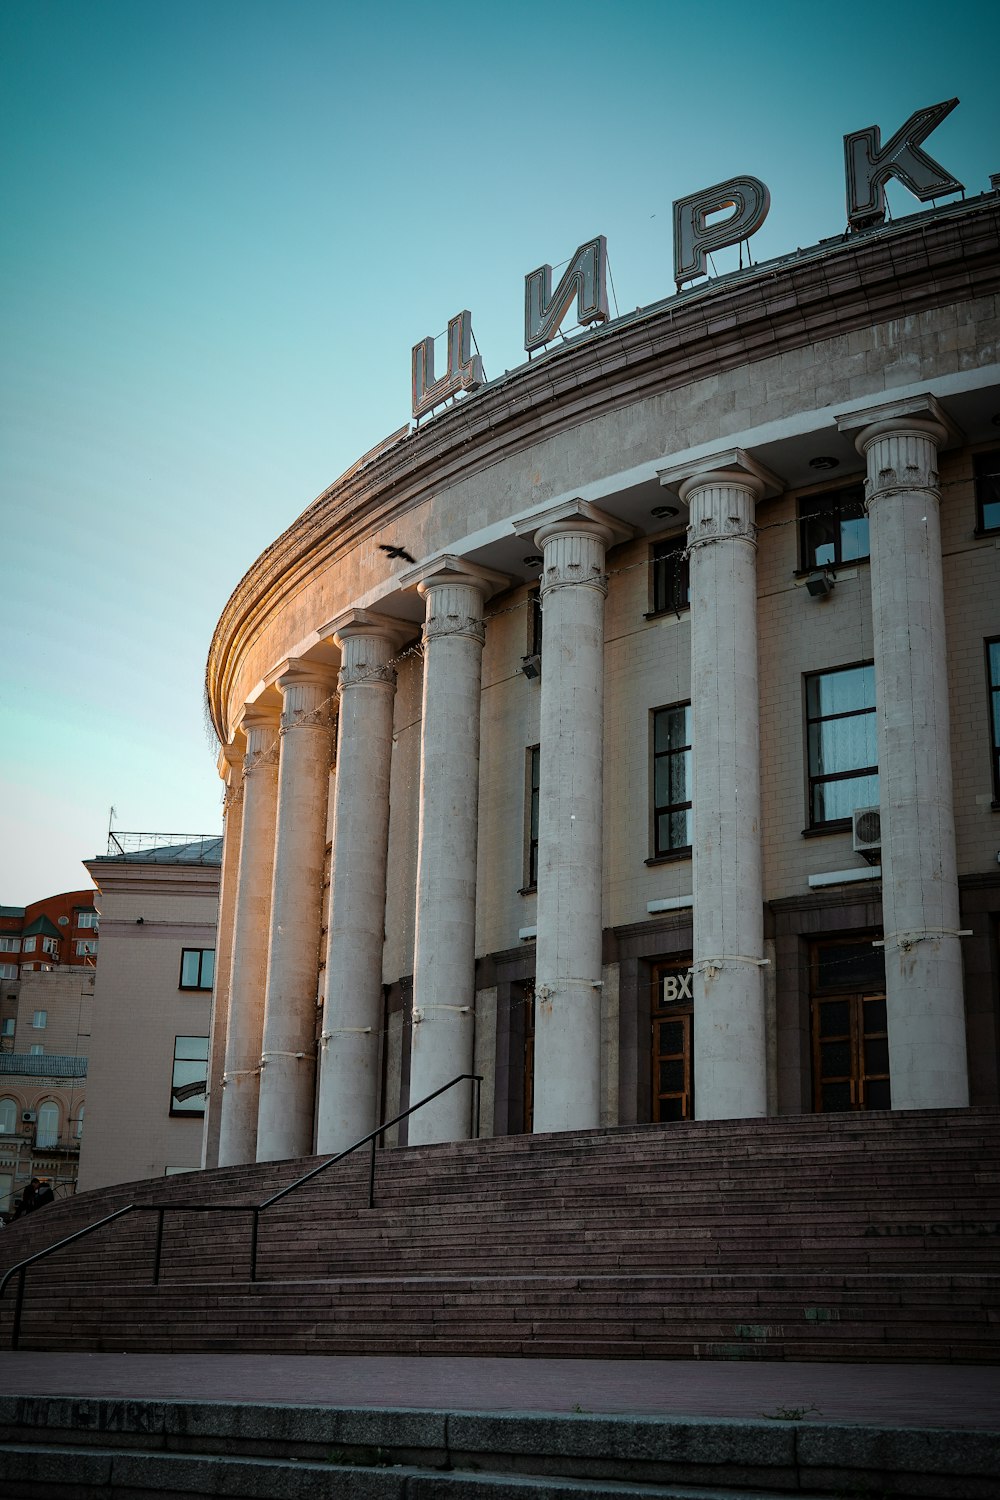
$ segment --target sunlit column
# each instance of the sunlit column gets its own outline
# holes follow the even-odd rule
[[[267,966],[277,793],[278,751],[278,706],[252,706],[245,709],[241,724],[247,744],[243,767],[243,814],[233,933],[231,974],[218,1165],[225,1166],[255,1161],[261,1051]]]
[[[425,602],[424,655],[410,1097],[413,1104],[459,1074],[472,1071],[474,1039],[475,939],[481,670],[484,598],[509,581],[502,576],[449,555],[402,575],[403,584],[416,584]],[[417,1144],[468,1138],[471,1130],[471,1087],[460,1084],[409,1118],[408,1141]]]
[[[587,502],[575,500],[537,512],[516,523],[519,534],[530,537],[543,554],[541,590],[545,645],[541,677],[534,1081],[534,1132],[595,1128],[600,1124],[603,831],[604,661],[605,552],[632,531]]]
[[[781,483],[741,450],[730,450],[660,472],[661,483],[676,491],[689,509],[688,535],[691,619],[693,962],[695,1112],[702,1119],[755,1117],[767,1114],[767,1090],[764,986],[761,970],[764,961],[755,507],[759,498],[779,492]]]
[[[401,634],[398,623],[355,608],[327,627],[342,650],[331,881],[316,1150],[323,1153],[340,1151],[375,1128],[377,1122],[390,778],[396,673],[390,661]]]
[[[276,682],[283,696],[268,973],[262,1049],[256,1159],[264,1161],[304,1155],[312,1152],[316,1075],[316,1018],[327,805],[332,754],[331,725],[332,673],[307,661],[293,662]]]
[[[242,828],[243,778],[243,752],[234,744],[222,747],[218,765],[225,782],[223,806],[223,848],[221,866],[208,1078],[202,1149],[202,1168],[217,1166],[222,1106],[222,1076],[224,1072],[233,940],[233,933]]]
[[[968,1104],[968,1076],[950,744],[950,722],[940,526],[938,449],[959,435],[934,398],[928,395],[876,407],[838,419],[841,430],[858,430],[856,444],[867,460],[866,502],[870,526],[870,563],[879,765],[882,877],[891,1104],[896,1109],[962,1107]]]

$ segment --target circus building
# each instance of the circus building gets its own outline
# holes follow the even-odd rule
[[[526,277],[524,365],[487,384],[470,346],[468,313],[450,323],[447,374],[435,380],[430,340],[414,350],[414,422],[366,455],[276,539],[231,594],[211,644],[206,680],[227,793],[204,1163],[210,1166],[339,1150],[463,1074],[482,1077],[454,1085],[389,1133],[393,1145],[687,1120],[1000,1103],[1000,187],[966,198],[917,144],[934,127],[927,110],[898,130],[891,160],[847,137],[849,229],[830,241],[704,281],[706,251],[751,237],[768,208],[764,184],[742,177],[674,205],[676,293],[620,318],[606,309],[604,239],[581,246],[556,290],[548,266]],[[932,206],[886,221],[883,185],[893,175]],[[580,333],[555,338],[574,305]]]

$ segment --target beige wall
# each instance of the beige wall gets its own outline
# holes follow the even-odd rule
[[[166,1167],[197,1167],[201,1161],[202,1116],[177,1117],[169,1114],[175,1036],[210,1036],[212,991],[181,991],[179,985],[182,948],[215,948],[219,867],[138,865],[109,860],[92,862],[91,871],[101,890],[96,901],[101,912],[101,954],[96,987],[90,1067],[90,1098],[80,1168],[81,1190],[164,1174]]]

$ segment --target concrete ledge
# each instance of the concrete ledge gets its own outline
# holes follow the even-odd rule
[[[408,1408],[332,1408],[290,1404],[0,1397],[0,1493],[80,1496],[112,1486],[116,1495],[183,1492],[291,1500],[330,1494],[370,1500],[430,1500],[443,1489],[472,1500],[478,1491],[498,1498],[505,1487],[555,1497],[597,1488],[605,1495],[639,1486],[687,1485],[764,1494],[877,1493],[916,1500],[1000,1500],[1000,1432],[757,1419],[595,1415],[590,1413],[454,1412]]]

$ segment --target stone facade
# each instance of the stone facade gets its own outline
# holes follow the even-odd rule
[[[273,544],[235,590],[212,641],[207,680],[229,800],[205,1164],[341,1148],[461,1072],[482,1072],[481,1132],[571,1129],[647,1120],[998,1103],[1000,844],[988,643],[1000,637],[1000,517],[975,484],[977,458],[1000,448],[1000,201],[996,192],[719,279],[553,349],[376,451],[328,490]],[[322,682],[314,712],[340,712],[336,738],[306,761],[277,730],[291,679]],[[389,1132],[390,1144],[462,1137],[476,1125],[465,1085]],[[319,1132],[259,1140],[278,1012],[287,1072],[277,1092],[301,1123],[318,1097]],[[402,544],[419,563],[400,570],[379,544]],[[296,942],[279,941],[299,887]]]

